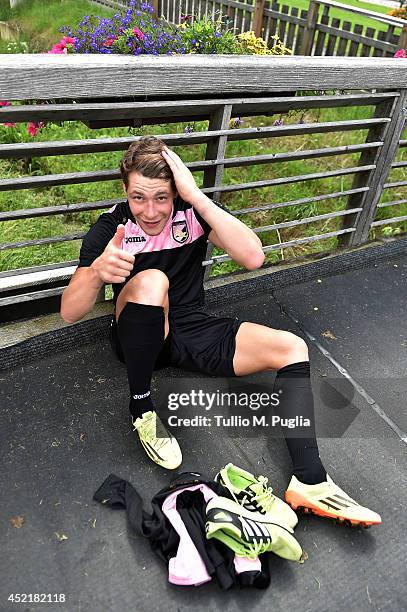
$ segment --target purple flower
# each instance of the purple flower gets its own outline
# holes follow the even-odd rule
[[[184,128],[184,133],[190,133],[194,131],[192,126],[189,125]]]

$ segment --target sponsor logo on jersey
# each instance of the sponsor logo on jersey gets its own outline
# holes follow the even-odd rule
[[[179,243],[184,243],[189,237],[189,232],[187,223],[184,219],[180,221],[176,221],[172,223],[172,236],[175,241]]]
[[[125,238],[125,242],[126,244],[130,242],[131,243],[136,243],[145,242],[146,240],[146,238],[142,236],[131,236]]]

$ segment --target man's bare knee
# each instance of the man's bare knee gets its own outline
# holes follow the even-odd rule
[[[164,273],[157,269],[148,269],[138,273],[131,279],[130,279],[122,289],[117,299],[116,306],[116,322],[127,301],[150,305],[163,306],[165,311],[166,319],[166,336],[168,333],[168,323],[167,319],[168,307],[168,294],[169,282],[168,278]]]
[[[127,297],[140,303],[155,305],[164,305],[168,293],[169,285],[169,280],[165,273],[157,269],[147,269],[138,273],[127,283],[126,288]]]
[[[282,363],[280,366],[280,368],[290,364],[299,362],[300,361],[308,361],[309,359],[308,345],[302,338],[288,331],[286,339],[286,347],[281,359],[282,359]]]

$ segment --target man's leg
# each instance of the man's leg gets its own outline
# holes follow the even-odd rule
[[[126,363],[131,397],[129,407],[134,428],[138,433],[141,444],[152,461],[167,469],[177,469],[182,461],[182,452],[174,436],[166,430],[154,409],[151,399],[151,381],[154,365],[169,331],[168,314],[169,305],[168,296],[169,281],[164,273],[156,269],[149,269],[139,273],[125,285],[118,297],[116,305],[117,330]]]
[[[152,374],[155,362],[169,330],[168,317],[168,277],[158,269],[149,269],[136,274],[123,288],[118,297],[116,305],[116,316],[118,336],[122,347],[126,363],[131,397],[129,408],[133,419],[140,418],[143,413],[153,409],[150,391]]]
[[[310,419],[312,430],[308,438],[287,437],[286,440],[293,463],[293,475],[285,493],[285,499],[294,509],[302,508],[317,515],[336,519],[347,524],[368,526],[382,523],[380,515],[356,502],[327,475],[320,459],[315,434],[313,394],[311,389],[308,350],[306,343],[300,338],[290,332],[279,330],[248,322],[243,322],[236,333],[236,347],[233,363],[236,376],[242,376],[266,370],[277,370],[274,389],[280,393],[279,416],[291,418],[300,415]]]
[[[279,404],[276,408],[276,413],[283,418],[294,418],[298,416],[309,419],[311,424],[306,437],[296,437],[296,429],[290,429],[290,437],[286,437],[286,441],[293,464],[293,473],[302,482],[308,484],[315,484],[326,480],[326,472],[320,459],[315,433],[314,410],[314,402],[310,378],[310,369],[307,343],[301,338],[290,332],[244,321],[239,328],[236,337],[236,347],[233,363],[236,376],[242,376],[267,370],[278,370],[274,386],[274,391],[279,394]]]

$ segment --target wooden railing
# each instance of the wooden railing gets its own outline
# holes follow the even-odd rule
[[[286,47],[292,50],[294,55],[326,55],[392,57],[398,48],[407,48],[407,21],[402,19],[337,2],[330,0],[310,0],[308,9],[301,9],[267,0],[248,0],[244,1],[224,0],[157,0],[151,3],[155,8],[157,15],[174,24],[180,24],[182,16],[188,15],[195,19],[207,15],[212,17],[221,16],[236,34],[251,30],[258,36],[262,36],[271,47],[274,42],[272,37],[277,34]],[[348,20],[350,14],[361,15],[377,22],[377,28],[367,27],[364,33],[364,26],[360,24],[353,24]],[[97,4],[119,8],[127,6],[127,0],[92,0]],[[344,16],[339,19],[330,15],[331,9],[340,9]]]
[[[170,146],[206,144],[204,159],[187,164],[192,172],[203,171],[202,191],[211,197],[222,201],[222,194],[318,180],[331,177],[353,177],[352,187],[289,201],[276,201],[235,210],[233,214],[246,219],[256,211],[271,212],[267,224],[253,228],[259,235],[289,227],[305,228],[316,221],[331,219],[334,224],[332,231],[311,235],[307,233],[295,239],[263,245],[266,253],[302,244],[318,245],[324,239],[336,237],[337,248],[348,249],[368,242],[373,228],[383,224],[401,223],[407,219],[407,214],[376,220],[377,209],[407,204],[407,199],[379,203],[386,189],[407,186],[407,180],[387,182],[391,169],[407,166],[406,161],[395,161],[398,148],[407,146],[402,137],[407,111],[407,87],[407,64],[404,60],[376,58],[329,58],[246,56],[151,56],[45,55],[0,55],[0,98],[13,101],[37,100],[33,105],[14,105],[0,108],[0,122],[51,121],[90,121],[125,120],[133,124],[161,124],[208,118],[208,128],[201,132],[164,134],[160,137]],[[77,264],[77,260],[0,273],[0,307],[61,294]],[[20,159],[110,151],[124,151],[136,137],[0,144],[0,159]],[[37,189],[51,186],[119,180],[118,167],[106,170],[0,179],[0,191],[9,191],[11,199],[16,190]],[[366,119],[275,125],[271,115],[296,109],[352,108],[358,106],[372,106],[372,116]],[[297,160],[320,159],[360,152],[358,162],[351,167],[273,178],[273,164]],[[0,222],[5,222],[109,208],[120,199],[61,204],[55,206],[0,212]],[[285,137],[345,132],[366,129],[365,141],[340,146],[331,138],[326,147],[307,150],[300,146],[283,153],[277,144]],[[273,222],[272,215],[275,209],[335,200],[347,197],[347,205],[341,210],[279,223]],[[253,139],[277,139],[274,153],[242,157],[227,157],[227,143]],[[259,164],[270,164],[270,179],[251,182],[225,183],[224,176],[228,169]],[[0,245],[1,251],[82,239],[84,231],[67,235],[28,239]],[[230,118],[260,116],[264,119],[262,127],[230,128]],[[205,265],[209,273],[212,264],[230,259],[227,254],[214,256],[209,244]],[[316,95],[294,95],[305,91]],[[40,104],[45,99],[53,104]]]

